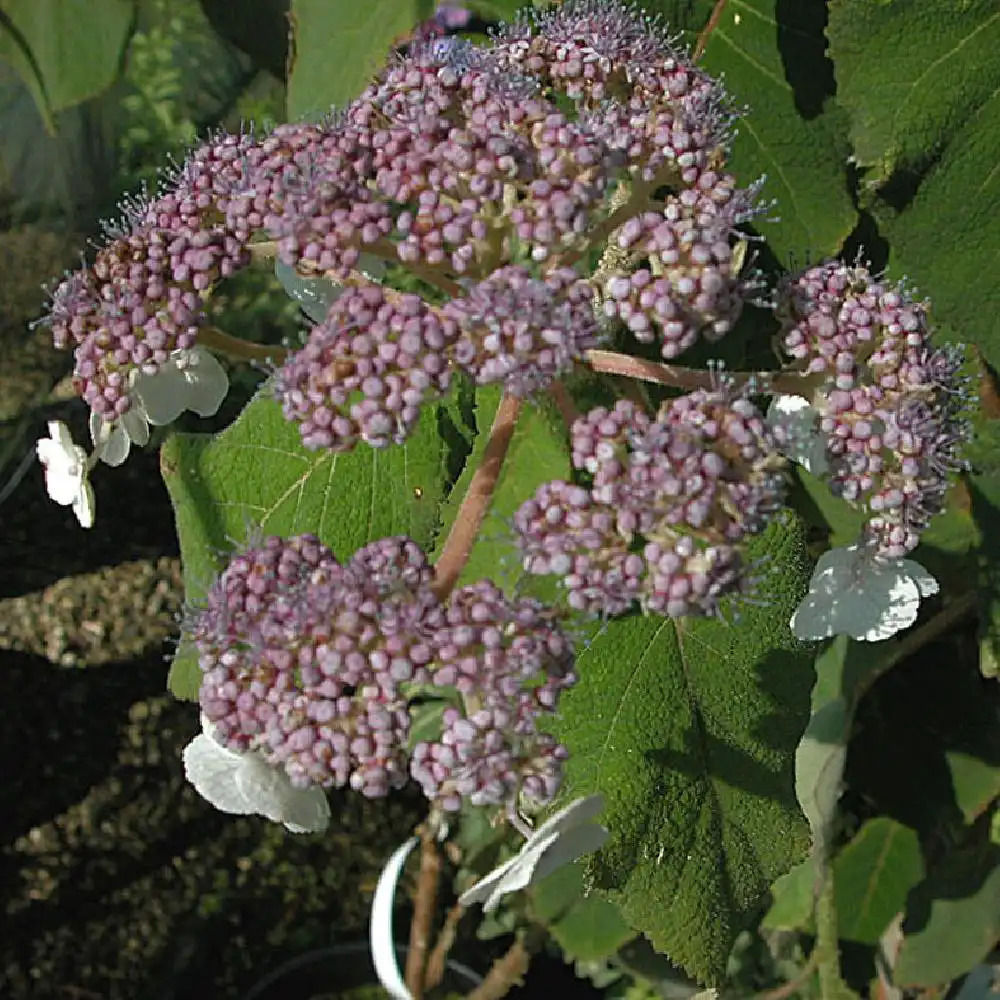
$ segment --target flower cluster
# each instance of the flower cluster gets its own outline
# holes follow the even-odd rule
[[[902,286],[893,286],[871,275],[865,267],[832,261],[811,268],[785,283],[778,309],[784,323],[784,348],[805,373],[817,376],[818,387],[810,401],[815,431],[824,446],[825,476],[833,492],[867,514],[863,543],[875,559],[901,560],[915,548],[931,517],[943,509],[950,474],[962,467],[961,450],[969,434],[966,384],[959,371],[964,354],[960,348],[936,348],[932,342],[926,304],[914,301]]]
[[[315,537],[304,535],[285,540],[270,536],[232,559],[188,624],[204,672],[199,697],[209,736],[234,754],[252,753],[284,772],[293,788],[349,786],[375,798],[401,786],[411,772],[432,799],[445,809],[457,809],[463,796],[478,804],[511,804],[521,795],[544,804],[558,788],[564,749],[537,729],[537,718],[554,710],[560,691],[573,682],[571,648],[550,611],[530,600],[509,600],[487,582],[456,591],[442,603],[431,590],[432,573],[421,550],[409,538],[388,538],[364,546],[343,566]],[[427,683],[457,691],[461,705],[445,710],[443,734],[438,742],[417,744],[410,757],[408,690]]]
[[[162,421],[144,407],[151,380],[205,339],[205,297],[216,283],[249,262],[254,241],[273,240],[284,265],[355,287],[358,295],[332,308],[278,375],[276,391],[287,417],[298,423],[307,446],[346,450],[360,439],[376,447],[403,440],[412,428],[421,404],[447,390],[451,369],[462,369],[479,383],[498,382],[515,395],[531,394],[567,372],[600,341],[602,321],[618,319],[642,342],[657,340],[670,359],[703,336],[716,340],[733,326],[749,287],[740,276],[739,225],[755,213],[756,186],[740,190],[724,168],[732,114],[721,86],[695,67],[656,22],[617,0],[570,0],[551,13],[524,16],[480,48],[457,38],[416,37],[352,104],[321,122],[282,125],[267,135],[219,133],[190,154],[151,199],[132,202],[91,265],[67,277],[54,292],[50,320],[56,345],[75,348],[77,388],[108,435],[143,442],[145,423]],[[406,268],[423,283],[421,297],[380,287],[359,264],[362,256]],[[576,269],[610,251],[615,259],[592,276]]]
[[[572,432],[574,466],[591,477],[589,487],[557,481],[543,485],[515,514],[514,523],[525,569],[531,573],[560,575],[572,606],[587,613],[612,615],[624,612],[637,600],[644,609],[674,617],[715,613],[723,596],[739,587],[744,576],[741,542],[761,529],[783,501],[784,479],[772,434],[751,402],[722,387],[716,391],[701,390],[666,403],[654,420],[629,401],[620,401],[612,411],[599,407],[575,422]]]

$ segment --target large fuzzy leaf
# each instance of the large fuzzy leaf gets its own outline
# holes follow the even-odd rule
[[[601,791],[608,802],[602,818],[613,834],[608,844],[590,863],[596,885],[609,893],[628,921],[698,980],[719,980],[732,944],[770,884],[806,854],[809,830],[794,798],[793,753],[809,715],[810,657],[792,638],[787,623],[807,581],[803,527],[797,519],[786,514],[758,539],[752,554],[768,556],[760,592],[767,595],[768,605],[742,607],[738,621],[688,620],[678,623],[659,617],[630,616],[612,621],[578,657],[579,683],[562,698],[557,733],[570,749],[567,783],[570,798]]]

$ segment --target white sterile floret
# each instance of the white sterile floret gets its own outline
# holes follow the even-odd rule
[[[222,746],[212,734],[210,723],[203,717],[203,731],[184,748],[183,757],[186,778],[201,796],[221,811],[241,815],[259,814],[275,822],[282,822],[292,833],[321,832],[327,828],[330,817],[329,802],[319,787],[300,789],[292,785],[284,769],[272,766],[256,751],[237,753]]]
[[[841,634],[860,641],[881,641],[912,625],[916,620],[921,599],[938,593],[938,582],[916,561],[906,559],[887,561],[873,559],[869,550],[857,544],[828,551],[818,561],[809,585],[809,591],[793,615],[790,624],[795,637],[805,641],[818,640]]]
[[[827,471],[826,440],[819,430],[819,413],[804,397],[796,395],[778,395],[773,398],[768,410],[766,419],[784,456],[802,466],[813,475],[821,475]]]
[[[464,907],[485,900],[483,910],[489,912],[495,909],[503,895],[517,891],[539,881],[558,868],[600,848],[607,840],[609,833],[605,826],[590,822],[602,809],[604,804],[603,796],[598,794],[576,800],[552,816],[533,832],[516,856],[497,868],[465,892],[458,901]]]
[[[58,504],[71,507],[81,526],[89,528],[94,524],[95,502],[93,490],[88,477],[95,458],[89,457],[83,448],[75,444],[66,425],[59,421],[48,421],[49,437],[40,439],[36,444],[36,452],[44,470],[47,494]]]
[[[195,347],[177,351],[153,374],[134,372],[130,382],[131,409],[112,423],[106,423],[97,415],[91,416],[91,435],[103,461],[112,466],[120,465],[127,457],[132,443],[144,446],[149,441],[149,427],[170,424],[185,410],[190,410],[203,417],[214,415],[228,392],[228,377],[221,363],[207,349]]]

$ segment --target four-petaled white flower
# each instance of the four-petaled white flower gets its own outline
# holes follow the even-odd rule
[[[465,906],[485,900],[483,910],[489,912],[495,909],[503,895],[517,891],[537,882],[560,867],[600,848],[607,840],[609,833],[605,826],[590,822],[604,807],[603,795],[598,794],[576,800],[549,818],[530,836],[516,856],[500,866],[465,892],[458,901]]]
[[[270,765],[258,751],[234,752],[221,745],[214,736],[210,722],[202,717],[203,732],[195,737],[183,750],[183,759],[186,778],[204,798],[221,811],[241,815],[260,814],[273,821],[283,823],[292,833],[321,832],[327,828],[330,817],[330,807],[325,794],[319,787],[297,788],[292,785],[284,769]]]
[[[773,398],[767,413],[766,420],[776,439],[782,454],[790,460],[802,466],[813,475],[821,475],[829,469],[826,454],[826,440],[819,429],[819,413],[804,397],[796,395],[778,395]]]
[[[48,421],[49,437],[40,439],[36,444],[36,452],[44,470],[46,489],[50,498],[60,505],[70,506],[82,527],[89,528],[94,524],[95,502],[93,490],[88,477],[96,457],[89,457],[84,449],[74,443],[66,425],[59,421]]]
[[[913,624],[917,617],[921,598],[938,593],[938,583],[925,569],[913,560],[875,560],[864,546],[856,544],[848,547],[830,550],[819,559],[809,585],[809,591],[793,615],[790,624],[793,632],[801,641],[820,640],[842,633],[856,640],[871,642],[884,640]]]
[[[135,371],[130,382],[131,409],[112,423],[104,422],[100,416],[92,414],[90,428],[96,451],[106,464],[116,466],[125,462],[133,443],[142,446],[148,442],[150,425],[158,426],[172,423],[185,410],[190,410],[203,417],[215,414],[228,392],[228,377],[221,363],[208,351],[201,347],[176,351],[153,375]]]

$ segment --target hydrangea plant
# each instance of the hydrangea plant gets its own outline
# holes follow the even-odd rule
[[[572,0],[518,16],[482,40],[417,30],[355,99],[317,120],[211,135],[149,195],[130,202],[90,261],[55,287],[48,319],[56,346],[74,352],[74,385],[92,415],[89,454],[57,423],[37,446],[50,496],[90,527],[95,505],[88,477],[98,462],[114,466],[185,410],[212,415],[228,392],[220,355],[260,361],[269,377],[237,422],[210,441],[179,434],[164,447],[163,467],[177,510],[190,597],[170,688],[199,702],[202,726],[183,755],[189,781],[217,809],[262,815],[296,832],[323,831],[331,817],[324,790],[342,787],[378,799],[414,782],[428,799],[414,942],[429,933],[442,838],[454,838],[461,906],[509,907],[520,927],[560,926],[525,889],[560,863],[588,854],[585,904],[607,905],[616,948],[638,932],[701,983],[721,982],[732,943],[773,884],[813,852],[818,922],[826,899],[827,843],[840,772],[821,747],[843,747],[847,731],[821,740],[808,716],[814,642],[834,638],[838,664],[912,626],[939,582],[913,558],[965,464],[971,400],[963,350],[936,340],[929,303],[854,255],[779,274],[763,261],[771,204],[764,177],[736,175],[730,155],[744,108],[658,21],[620,0]],[[276,270],[312,322],[298,345],[253,345],[208,324],[205,301],[227,276],[254,265]],[[819,495],[856,526],[840,546],[807,536],[803,514]],[[244,538],[206,575],[206,548],[242,525]],[[734,363],[771,339],[779,361],[745,370]],[[419,996],[429,975],[418,959],[407,971],[406,990]],[[487,855],[522,840],[524,848],[488,875]],[[532,833],[533,818],[556,802],[562,809]]]

